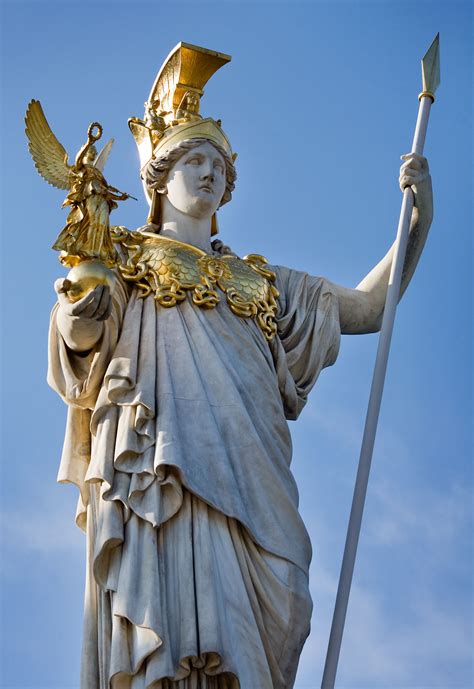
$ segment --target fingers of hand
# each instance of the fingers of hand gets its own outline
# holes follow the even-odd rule
[[[419,184],[425,180],[428,176],[427,174],[419,171],[414,171],[409,169],[400,174],[399,180],[399,184],[402,191],[407,187],[415,186]]]
[[[105,321],[110,315],[112,307],[112,301],[109,287],[105,286],[102,293],[97,309],[94,315],[95,320],[100,321]]]
[[[100,285],[88,293],[81,299],[73,303],[69,299],[66,292],[71,288],[71,283],[68,279],[60,278],[55,281],[54,286],[61,309],[67,314],[72,317],[86,318],[101,321],[106,320],[110,315],[112,307],[112,302],[109,285]]]
[[[110,291],[108,287],[103,285],[99,285],[88,293],[85,297],[74,303],[74,304],[71,310],[71,315],[83,318],[95,319],[97,310],[99,306],[104,290]]]
[[[54,283],[54,288],[57,294],[65,293],[70,287],[71,283],[67,278],[58,278]]]
[[[405,161],[401,166],[399,180],[400,187],[402,191],[407,187],[419,184],[429,176],[427,159],[417,154],[412,153],[401,156],[401,159]]]
[[[93,312],[95,310],[98,301],[97,297],[98,287],[88,293],[82,298],[72,304],[71,311],[71,315],[78,317],[89,317],[89,312]]]
[[[410,166],[427,172],[429,168],[427,159],[425,157],[415,153],[409,153],[401,156],[401,160],[405,161],[404,165],[408,164]]]
[[[64,278],[60,278],[55,281],[54,286],[58,299],[58,302],[63,310],[70,314],[71,312],[72,305],[67,296],[67,292],[71,285],[71,283],[68,279]]]

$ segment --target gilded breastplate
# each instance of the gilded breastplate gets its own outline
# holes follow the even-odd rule
[[[186,298],[186,291],[191,293],[193,303],[199,307],[210,309],[215,307],[220,300],[219,290],[223,293],[232,312],[241,317],[254,318],[267,340],[271,341],[276,333],[275,318],[279,293],[274,286],[275,274],[265,267],[267,261],[263,256],[252,254],[241,259],[231,255],[211,255],[191,245],[152,233],[142,232],[126,232],[114,227],[112,233],[113,241],[121,245],[125,258],[117,267],[125,280],[133,283],[138,287],[143,298],[153,293],[157,303],[166,308],[173,307]]]

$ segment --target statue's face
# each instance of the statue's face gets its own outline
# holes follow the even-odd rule
[[[178,159],[168,173],[166,185],[166,198],[169,203],[182,213],[200,219],[212,216],[219,206],[225,191],[226,181],[226,170],[224,158],[211,143],[206,142],[186,152],[182,157]]]

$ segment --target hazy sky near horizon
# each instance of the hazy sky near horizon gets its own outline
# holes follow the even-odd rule
[[[110,220],[133,229],[145,223],[147,211],[140,183],[138,157],[126,118],[143,115],[143,106],[160,65],[173,46],[181,40],[231,54],[234,59],[211,79],[202,102],[202,113],[220,119],[237,153],[238,180],[233,200],[218,213],[222,239],[239,254],[262,253],[271,263],[287,265],[353,287],[380,260],[394,239],[401,199],[398,183],[399,156],[410,150],[421,87],[420,60],[438,30],[441,36],[441,85],[431,115],[426,147],[434,184],[435,220],[419,266],[398,312],[338,677],[338,689],[468,689],[473,686],[472,461],[472,331],[472,7],[470,2],[392,1],[367,2],[231,1],[211,2],[2,2],[2,225],[3,297],[2,464],[3,572],[1,689],[78,689],[86,539],[74,524],[76,490],[55,484],[67,409],[45,383],[49,312],[54,302],[53,281],[65,273],[50,247],[65,222],[64,193],[47,185],[38,175],[27,150],[23,119],[30,98],[40,99],[52,129],[73,158],[85,139],[88,124],[96,119],[104,125],[104,138],[116,140],[105,171],[108,182],[140,199],[120,204]],[[323,373],[300,419],[291,425],[294,447],[293,468],[300,492],[300,509],[314,545],[311,581],[314,610],[311,634],[302,655],[295,689],[316,689],[320,684],[351,499],[378,336],[343,337],[338,362]]]

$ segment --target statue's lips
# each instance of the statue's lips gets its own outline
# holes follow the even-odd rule
[[[213,193],[213,191],[214,191],[212,187],[208,185],[202,185],[198,187],[199,190],[208,192],[209,193]]]

